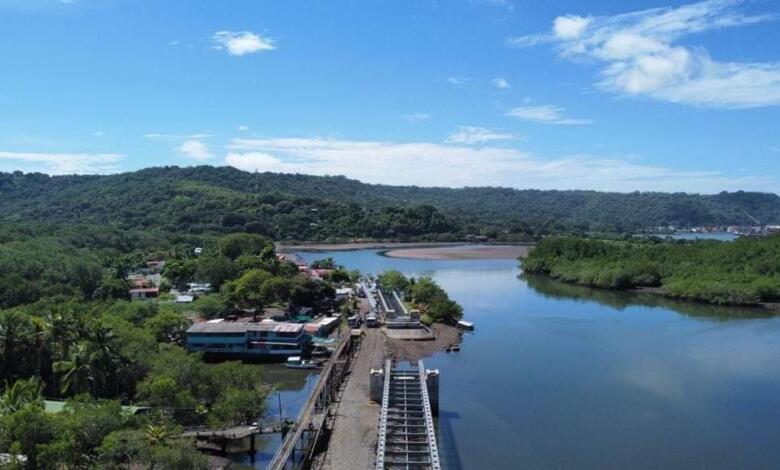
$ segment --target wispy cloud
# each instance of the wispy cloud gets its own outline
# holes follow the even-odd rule
[[[237,130],[243,132],[249,130],[249,127],[245,125],[239,125],[238,127],[237,125]]]
[[[179,152],[191,159],[201,161],[212,159],[214,156],[206,144],[196,139],[189,139],[181,143],[176,149]]]
[[[659,166],[638,163],[635,159],[577,155],[570,155],[547,159],[514,148],[487,146],[473,146],[424,142],[405,142],[338,140],[316,138],[270,138],[266,139],[234,139],[229,143],[225,163],[244,170],[327,175],[345,175],[365,182],[404,185],[461,187],[465,186],[496,185],[520,188],[561,189],[592,189],[618,191],[651,190],[662,191],[713,192],[724,190],[770,188],[780,184],[775,177],[752,178],[731,176],[717,171],[682,171]],[[399,168],[414,169],[400,172]]]
[[[230,56],[242,56],[248,54],[272,50],[276,49],[276,41],[260,34],[247,31],[219,31],[212,36],[212,40],[216,49],[221,50],[226,50]]]
[[[112,153],[100,153],[96,154],[84,153],[45,153],[0,151],[0,165],[6,171],[19,170],[29,172],[43,172],[49,174],[80,174],[109,173],[118,171],[120,162],[124,159],[124,155]]]
[[[587,119],[573,118],[565,116],[565,109],[557,106],[549,105],[542,105],[540,106],[528,106],[516,107],[507,112],[506,115],[512,117],[544,124],[561,125],[583,125],[592,124],[593,120]]]
[[[413,113],[411,114],[402,115],[401,117],[405,120],[413,124],[417,124],[430,119],[431,115],[427,113]]]
[[[470,145],[501,141],[515,140],[520,137],[515,134],[488,129],[483,127],[469,126],[460,126],[457,131],[449,135],[445,141],[445,143]]]
[[[501,77],[497,77],[492,80],[493,85],[497,88],[502,89],[507,89],[512,88],[510,84],[506,79]]]
[[[778,15],[766,14],[747,15],[740,8],[744,2],[740,0],[707,0],[674,8],[655,8],[611,16],[590,16],[567,15],[556,18],[549,33],[507,38],[507,44],[516,47],[524,47],[547,43],[555,45],[563,59],[587,58],[603,64],[596,86],[605,91],[632,96],[645,96],[661,101],[724,108],[745,108],[780,105],[780,62],[717,62],[704,48],[679,45],[680,40],[691,34],[776,20]]]
[[[147,139],[155,141],[170,142],[180,141],[184,140],[193,139],[202,139],[212,136],[208,133],[184,134],[177,134],[155,133],[148,133],[143,136]]]
[[[479,4],[495,6],[501,7],[505,8],[510,11],[514,10],[514,5],[512,1],[508,0],[472,0],[474,3]]]
[[[460,76],[451,76],[446,79],[446,82],[452,85],[457,87],[461,87],[465,85],[471,81],[469,78]]]

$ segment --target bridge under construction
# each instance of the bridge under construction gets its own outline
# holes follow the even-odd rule
[[[436,438],[433,415],[437,408],[438,396],[438,371],[426,371],[422,361],[418,361],[416,367],[408,368],[401,368],[388,359],[383,372],[382,405],[379,423],[379,434],[377,446],[376,470],[395,469],[411,470],[424,469],[439,470],[441,467]],[[432,405],[430,392],[435,393],[435,400]]]

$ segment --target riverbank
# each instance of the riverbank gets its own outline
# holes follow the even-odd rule
[[[330,251],[353,251],[369,249],[387,249],[410,248],[442,247],[451,246],[459,246],[464,245],[464,242],[358,242],[336,243],[318,243],[298,243],[292,244],[280,243],[276,245],[277,252],[284,252],[307,251],[311,252]]]
[[[718,305],[726,307],[733,307],[748,310],[752,310],[770,312],[774,314],[780,314],[780,302],[760,302],[752,304],[719,304],[699,299],[682,297],[671,295],[665,292],[659,287],[640,287],[636,288],[628,289],[624,291],[641,294],[649,294],[664,297],[670,299],[685,301],[709,305]],[[600,287],[587,286],[587,287],[598,288]]]
[[[360,242],[338,243],[300,243],[292,244],[280,243],[276,245],[276,251],[282,253],[290,253],[298,251],[315,252],[338,251],[384,250],[383,254],[392,257],[415,259],[515,259],[519,256],[525,256],[534,243],[478,243],[460,242]]]
[[[460,331],[455,327],[436,323],[430,327],[435,339],[417,341],[390,339],[388,338],[386,342],[387,350],[392,354],[395,359],[403,361],[415,361],[429,357],[438,352],[445,351],[447,347],[456,344],[460,344]]]
[[[521,245],[517,244],[507,245],[460,245],[451,246],[419,247],[405,247],[401,249],[397,249],[389,250],[383,253],[387,257],[426,260],[458,260],[481,259],[485,260],[492,259],[516,259],[527,256],[533,245],[529,244]]]

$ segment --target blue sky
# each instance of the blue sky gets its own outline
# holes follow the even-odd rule
[[[0,0],[0,169],[52,173],[107,173],[164,165],[230,165],[247,170],[343,175],[373,183],[461,186],[501,185],[521,188],[715,192],[740,189],[777,192],[780,187],[780,2],[717,0],[692,3],[670,1],[545,1],[541,0],[289,1]]]

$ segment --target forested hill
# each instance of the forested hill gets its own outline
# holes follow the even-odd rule
[[[135,229],[154,228],[166,231],[198,233],[244,230],[268,235],[276,239],[321,240],[332,238],[456,239],[470,234],[502,239],[521,239],[544,233],[600,231],[617,232],[645,229],[668,224],[684,226],[772,223],[780,223],[780,197],[775,194],[744,192],[699,195],[680,193],[608,193],[593,191],[563,191],[517,190],[505,188],[428,188],[366,184],[345,178],[265,173],[254,174],[227,167],[151,168],[129,173],[95,176],[49,176],[41,174],[0,173],[0,221],[25,223],[72,222],[113,225]]]

